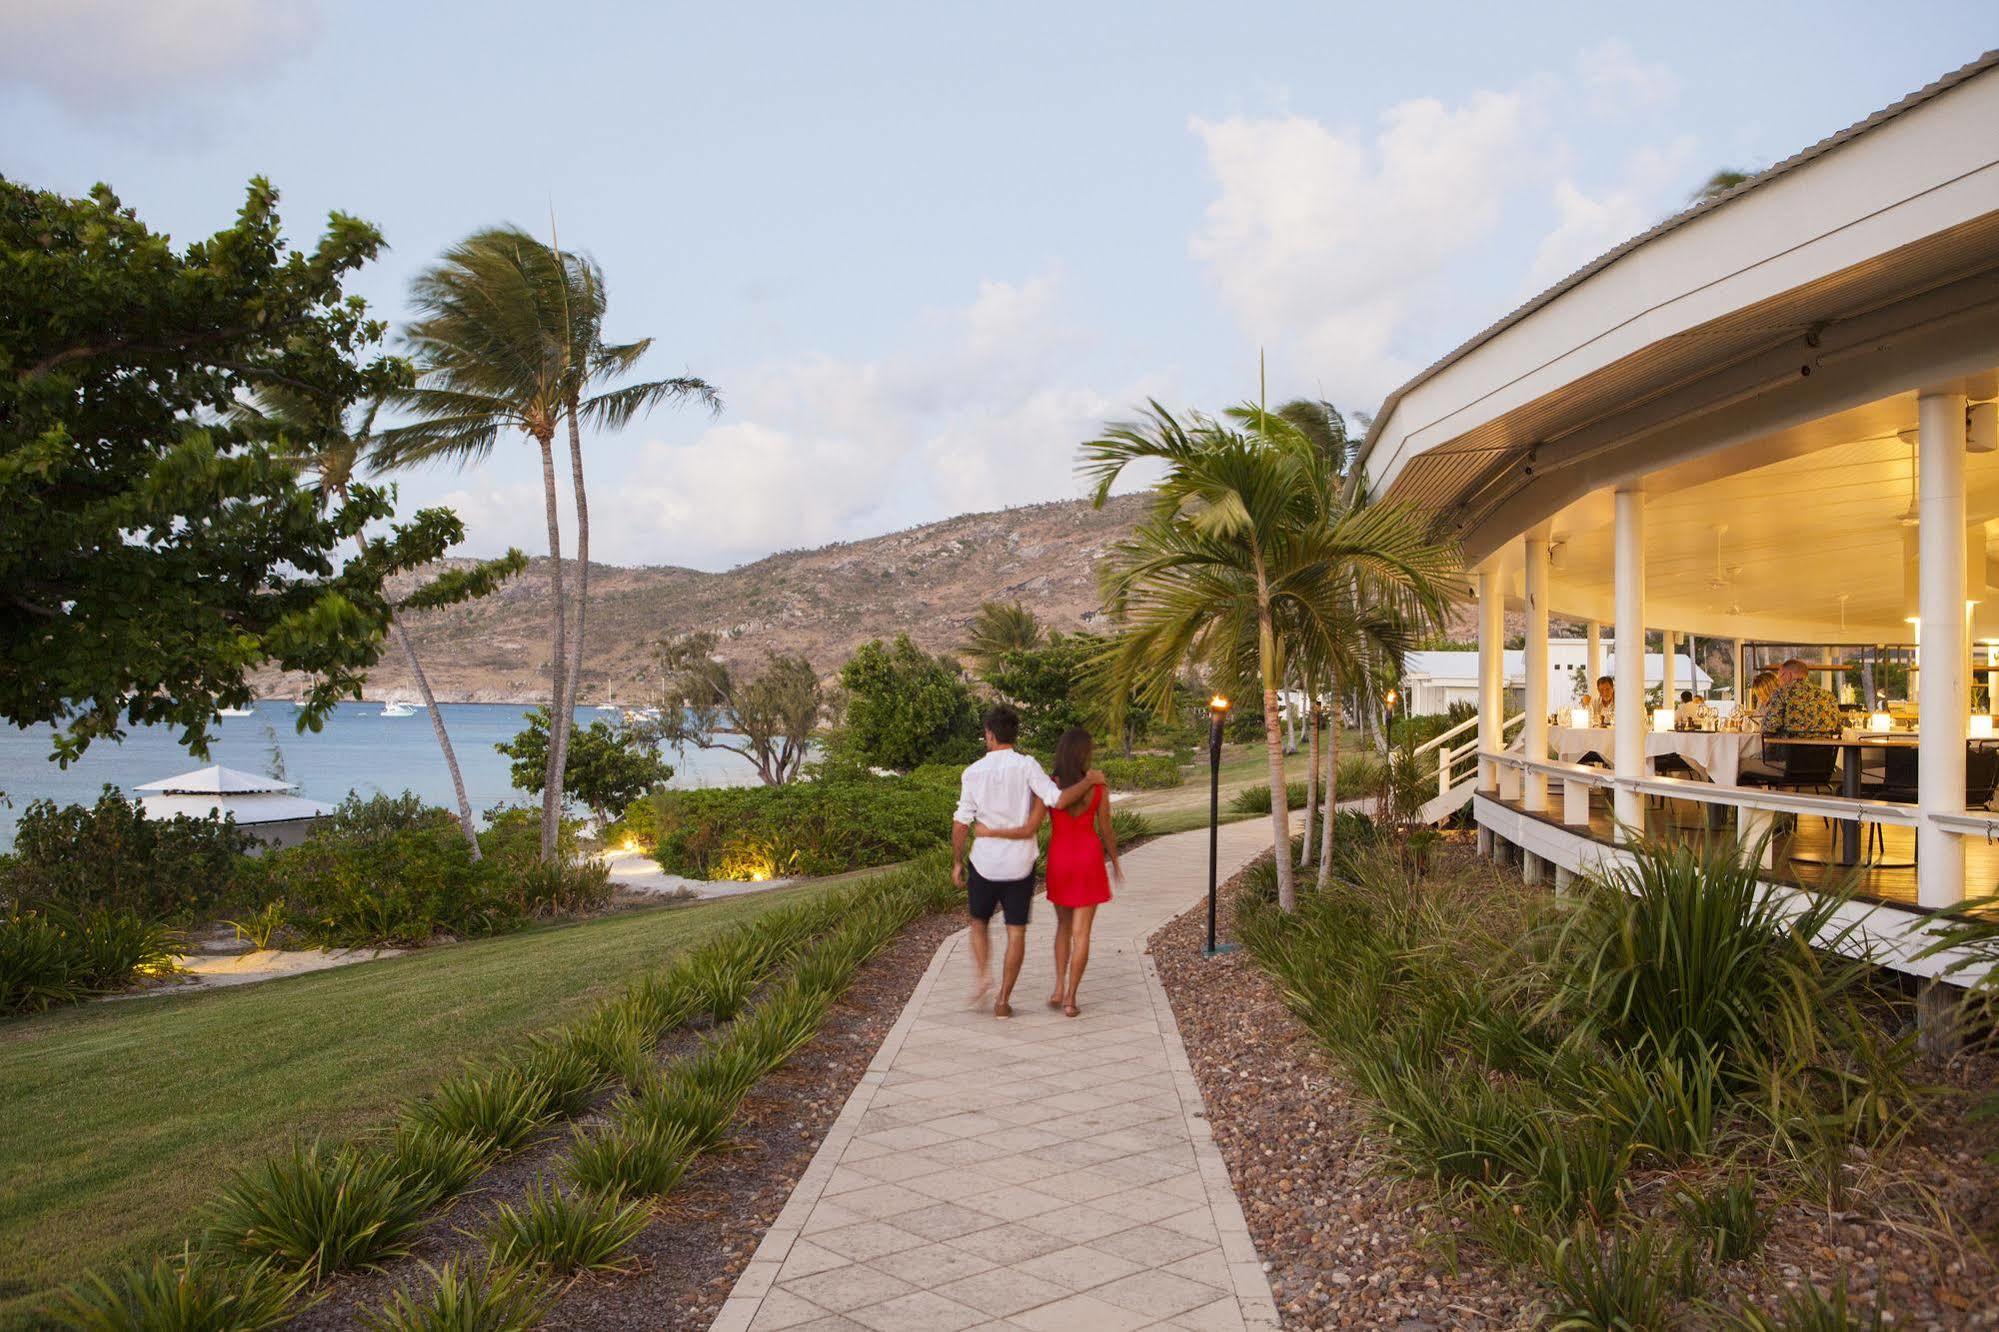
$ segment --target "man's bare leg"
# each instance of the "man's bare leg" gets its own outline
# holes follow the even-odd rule
[[[1055,988],[1048,1001],[1050,1008],[1059,1008],[1067,1001],[1066,978],[1068,973],[1072,923],[1072,908],[1057,906],[1055,910],[1057,919],[1054,941]]]
[[[1026,933],[1026,926],[1006,926],[1006,945],[999,992],[996,998],[994,1013],[995,1017],[1012,1017],[1010,997],[1018,977],[1024,958]]]
[[[974,985],[969,1002],[975,1005],[979,1004],[992,987],[990,963],[991,945],[989,931],[989,921],[974,917],[969,920],[968,933],[969,950],[975,967]]]

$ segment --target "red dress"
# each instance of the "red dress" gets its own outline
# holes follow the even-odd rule
[[[1051,837],[1047,853],[1047,898],[1051,905],[1065,907],[1093,906],[1109,901],[1111,894],[1104,849],[1095,827],[1096,812],[1104,796],[1104,786],[1095,786],[1081,811],[1073,814],[1060,808],[1050,810]]]

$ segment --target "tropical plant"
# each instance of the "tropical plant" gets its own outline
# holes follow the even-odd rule
[[[595,721],[576,733],[563,767],[563,796],[580,801],[603,825],[637,798],[671,779],[674,769],[659,756],[660,735],[646,726]],[[510,740],[494,744],[495,751],[513,760],[510,773],[515,788],[530,794],[538,793],[546,774],[550,740],[550,713],[539,707],[527,715],[525,728]]]
[[[665,743],[734,752],[750,762],[765,785],[782,785],[795,779],[800,773],[824,703],[820,681],[803,655],[768,653],[761,673],[743,678],[715,655],[716,635],[705,632],[662,641],[655,652],[663,683],[660,701],[660,734]]]
[[[1291,422],[1254,406],[1236,409],[1229,425],[1197,414],[1184,423],[1155,402],[1144,421],[1115,425],[1083,447],[1083,469],[1101,506],[1127,467],[1148,461],[1165,465],[1150,514],[1131,536],[1114,547],[1107,565],[1106,593],[1121,630],[1104,660],[1116,691],[1131,689],[1163,713],[1171,707],[1174,683],[1190,662],[1204,661],[1215,679],[1230,687],[1260,684],[1270,785],[1284,786],[1284,750],[1279,695],[1290,663],[1355,663],[1364,649],[1351,625],[1364,606],[1379,606],[1413,631],[1441,614],[1451,600],[1456,554],[1409,511],[1390,505],[1348,506],[1337,501],[1336,478],[1320,448]],[[1273,847],[1289,845],[1288,807],[1272,801]],[[1287,911],[1295,904],[1294,875],[1288,861],[1278,866],[1279,900]]]
[[[1038,618],[1018,601],[1008,602],[987,601],[983,603],[967,628],[967,639],[961,651],[980,668],[982,674],[990,674],[1009,652],[1037,648],[1043,641],[1044,633]]]
[[[324,503],[348,505],[353,482],[375,448],[374,427],[380,401],[363,406],[352,425],[339,414],[315,434],[310,431],[315,414],[309,399],[288,388],[267,388],[236,410],[237,419],[261,429],[280,450],[294,449],[288,460],[314,475]],[[443,572],[389,611],[389,627],[416,684],[449,773],[459,811],[461,831],[476,861],[480,856],[475,819],[457,757],[442,713],[401,615],[403,609],[443,607],[486,595],[527,566],[525,555],[514,547],[501,558]],[[352,540],[364,557],[370,548],[366,532],[356,532]]]
[[[405,1180],[393,1159],[348,1147],[326,1148],[317,1142],[298,1141],[289,1152],[233,1177],[208,1210],[208,1240],[216,1247],[254,1260],[267,1259],[281,1269],[305,1274],[316,1281],[343,1269],[375,1266],[406,1251],[431,1201],[431,1194]]]
[[[204,755],[218,709],[252,701],[251,673],[266,666],[309,674],[300,726],[316,726],[339,698],[355,695],[380,654],[389,618],[388,579],[436,560],[462,538],[462,525],[447,509],[426,509],[378,536],[366,558],[339,558],[356,533],[393,519],[393,497],[377,487],[356,487],[337,508],[323,508],[288,463],[229,417],[243,396],[280,381],[301,388],[317,406],[307,444],[334,430],[341,411],[406,384],[407,366],[372,353],[384,329],[342,285],[383,246],[377,229],[336,212],[316,248],[294,251],[282,233],[275,189],[257,177],[233,226],[181,250],[150,230],[104,185],[77,199],[0,180],[0,422],[0,547],[0,660],[0,718],[19,726],[51,724],[55,754],[67,763],[95,739],[120,737],[126,724],[174,726],[192,752]]]
[[[438,1269],[422,1263],[429,1287],[420,1297],[398,1289],[381,1309],[362,1313],[361,1324],[373,1332],[526,1332],[539,1327],[561,1291],[527,1271],[489,1262],[476,1268],[449,1259]]]
[[[94,804],[58,806],[49,800],[34,800],[21,814],[12,855],[0,857],[0,900],[20,906],[48,905],[129,910],[149,919],[185,922],[228,900],[251,873],[243,854],[255,844],[253,838],[230,819],[149,818],[139,804],[107,785]]]
[[[310,1283],[308,1274],[279,1272],[268,1259],[246,1264],[230,1264],[209,1252],[186,1245],[178,1255],[124,1268],[107,1278],[92,1273],[65,1289],[47,1314],[57,1326],[77,1332],[258,1332],[282,1326],[302,1310],[295,1305]]]
[[[583,629],[580,605],[574,658],[570,649],[553,439],[566,420],[570,433],[572,482],[578,507],[579,596],[587,597],[588,535],[580,433],[583,420],[614,430],[660,401],[695,396],[715,404],[713,389],[699,379],[677,378],[586,394],[595,383],[627,373],[650,347],[650,340],[611,346],[601,338],[607,297],[601,272],[588,258],[559,251],[513,226],[478,231],[456,245],[414,281],[410,298],[419,315],[403,332],[417,365],[417,384],[393,399],[417,420],[385,432],[377,463],[389,469],[441,459],[465,466],[487,457],[505,431],[518,429],[535,441],[541,456],[551,584],[550,710],[554,719],[543,779],[542,855],[555,856],[562,784],[581,658]]]
[[[924,652],[904,633],[889,644],[877,639],[860,646],[842,668],[839,681],[847,697],[836,747],[862,764],[905,772],[924,763],[967,762],[978,754],[979,719],[972,696],[956,661]]]
[[[588,1192],[568,1194],[540,1178],[527,1186],[518,1204],[502,1203],[494,1208],[486,1233],[491,1262],[501,1267],[529,1267],[562,1277],[576,1272],[625,1270],[631,1261],[620,1254],[649,1222],[645,1201],[626,1201],[618,1196]]]

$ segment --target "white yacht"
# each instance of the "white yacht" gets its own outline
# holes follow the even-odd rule
[[[392,699],[385,703],[380,714],[383,717],[405,717],[413,715],[414,709],[407,703],[401,700]]]

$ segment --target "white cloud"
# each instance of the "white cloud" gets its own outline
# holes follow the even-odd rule
[[[1694,155],[1694,139],[1684,135],[1662,149],[1640,148],[1625,162],[1618,182],[1592,193],[1567,176],[1555,182],[1553,198],[1558,223],[1541,241],[1522,289],[1522,296],[1535,294],[1621,243],[1650,229],[1671,212],[1675,185],[1683,179]]]
[[[91,119],[120,115],[186,90],[206,90],[220,80],[260,79],[309,48],[317,38],[322,20],[315,0],[0,0],[0,81],[34,87],[75,114]]]
[[[1273,119],[1192,120],[1219,188],[1189,249],[1209,269],[1223,297],[1253,339],[1271,346],[1275,360],[1311,369],[1341,401],[1375,401],[1412,368],[1395,341],[1413,292],[1444,262],[1488,236],[1499,221],[1501,202],[1537,149],[1527,134],[1530,108],[1524,93],[1478,92],[1455,107],[1427,98],[1389,107],[1372,139],[1296,115]]]
[[[925,313],[915,321],[915,346],[899,355],[872,360],[812,356],[757,366],[718,377],[728,390],[729,415],[686,442],[648,441],[619,465],[599,464],[592,479],[593,558],[622,563],[676,563],[716,569],[779,550],[869,536],[952,514],[1081,495],[1074,468],[1078,443],[1162,383],[1137,381],[1111,394],[1077,383],[1069,358],[1085,341],[1061,316],[1059,274],[1043,274],[1023,283],[983,282],[968,305]],[[513,541],[533,550],[546,547],[539,486],[523,484],[443,497],[464,516],[477,549]]]
[[[1589,96],[1592,110],[1600,114],[1620,114],[1634,109],[1663,105],[1677,97],[1680,85],[1677,76],[1663,64],[1642,62],[1623,39],[1610,38],[1578,54],[1576,64],[1577,78]]]

